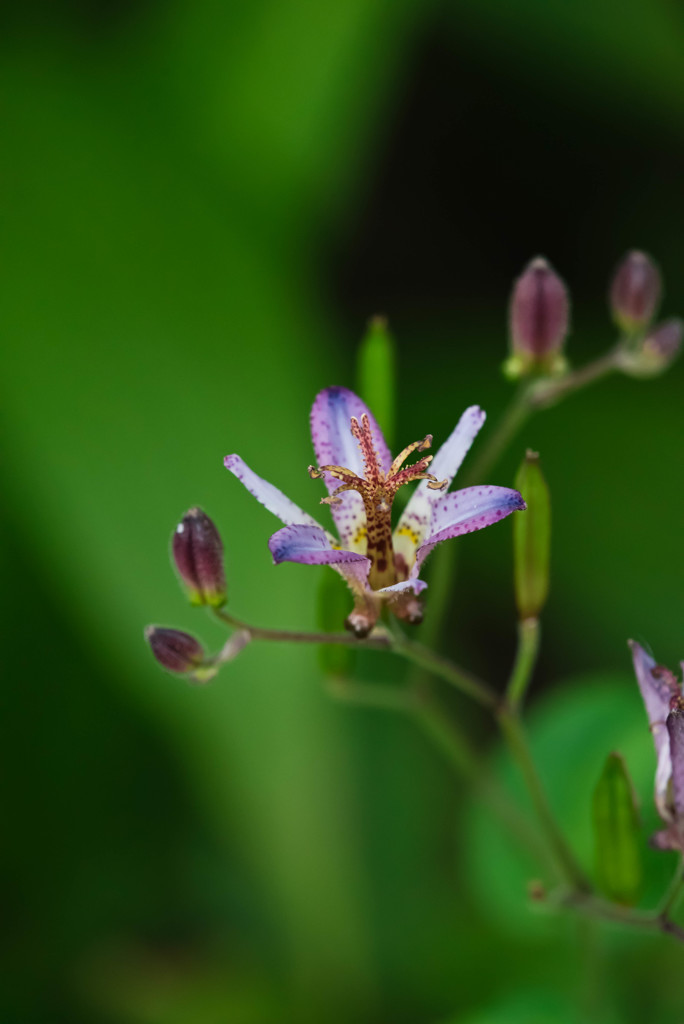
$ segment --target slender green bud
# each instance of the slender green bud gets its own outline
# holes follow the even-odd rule
[[[653,260],[645,253],[633,250],[626,255],[615,271],[611,284],[609,300],[614,320],[621,330],[630,335],[647,328],[656,313],[662,290],[661,275]]]
[[[516,602],[521,620],[538,617],[545,603],[548,594],[549,584],[551,519],[550,493],[540,467],[538,454],[528,450],[515,479],[515,487],[521,494],[527,505],[527,510],[524,515],[514,517],[514,566]]]
[[[639,896],[642,883],[640,824],[636,799],[632,783],[623,758],[618,753],[611,753],[607,759],[593,796],[592,813],[595,847],[596,882],[599,888],[609,899],[624,905],[634,904]]]
[[[397,381],[395,342],[389,330],[386,318],[382,316],[375,316],[369,321],[367,331],[361,343],[357,359],[357,375],[359,394],[373,412],[390,445],[394,436]]]
[[[201,644],[191,635],[179,630],[155,626],[148,626],[145,630],[145,637],[155,658],[163,668],[172,673],[187,675],[202,667],[205,659],[205,653]]]
[[[213,607],[219,607],[226,603],[226,585],[223,561],[223,545],[217,529],[212,520],[198,507],[189,510],[178,525],[172,538],[172,553],[175,564],[181,578],[187,588],[191,603],[195,605],[209,605]]]
[[[530,374],[557,374],[566,369],[566,363],[562,351],[569,329],[569,301],[567,289],[563,281],[544,257],[537,257],[531,261],[514,285],[510,300],[509,321],[511,348],[511,356],[504,366],[505,375],[515,379]]]

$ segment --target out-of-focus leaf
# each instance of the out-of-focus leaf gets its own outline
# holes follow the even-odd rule
[[[593,854],[593,834],[587,806],[605,759],[605,750],[618,746],[629,760],[636,788],[643,806],[646,832],[658,827],[650,798],[655,764],[653,748],[634,681],[628,673],[591,675],[566,680],[530,711],[529,732],[532,751],[555,814],[583,866],[591,865]],[[481,804],[473,802],[465,848],[468,853],[468,874],[472,891],[484,911],[503,930],[510,931],[520,941],[525,937],[558,936],[563,932],[556,916],[532,912],[526,897],[528,882],[538,877],[552,886],[559,880],[524,851],[523,852]],[[660,852],[645,847],[643,906],[654,906],[670,880],[671,862]],[[494,771],[505,780],[515,797],[532,812],[518,773],[502,745],[495,754]],[[619,940],[625,943],[643,943],[643,934],[621,931]]]
[[[619,753],[612,753],[608,756],[594,793],[592,810],[595,844],[596,882],[607,897],[617,902],[628,905],[635,903],[641,890],[643,875],[641,855],[640,823],[634,789],[623,758]]]
[[[576,1011],[568,1000],[557,993],[546,990],[532,990],[515,993],[465,1017],[461,1015],[451,1017],[440,1024],[569,1024],[576,1020]]]

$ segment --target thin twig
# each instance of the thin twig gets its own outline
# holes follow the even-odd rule
[[[360,639],[349,633],[335,633],[296,631],[273,629],[254,626],[243,622],[221,608],[216,608],[213,613],[226,624],[232,627],[249,633],[252,638],[276,642],[285,642],[309,644],[330,644],[352,646],[378,650],[392,650],[392,639],[386,633],[378,631],[376,635],[372,635],[364,639]]]

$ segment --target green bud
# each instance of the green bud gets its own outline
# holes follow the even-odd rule
[[[633,905],[637,900],[641,891],[642,877],[640,823],[634,789],[622,755],[611,753],[606,761],[594,793],[592,811],[594,833],[596,878],[598,887],[609,899],[624,905]]]
[[[521,494],[527,505],[527,510],[524,515],[514,517],[514,565],[516,602],[521,620],[538,617],[548,596],[549,580],[551,513],[549,490],[541,470],[538,454],[528,450],[516,477],[514,486]]]
[[[394,435],[397,381],[395,342],[389,331],[386,318],[382,316],[375,316],[369,322],[367,331],[360,345],[357,360],[357,374],[358,388],[360,396],[373,412],[390,445]]]

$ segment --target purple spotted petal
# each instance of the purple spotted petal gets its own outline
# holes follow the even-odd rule
[[[364,476],[364,466],[357,440],[351,435],[350,422],[354,416],[360,423],[363,415],[368,415],[376,451],[383,471],[388,472],[393,461],[382,433],[372,413],[357,395],[345,387],[330,387],[319,392],[314,402],[311,413],[311,428],[313,445],[319,465],[328,464],[341,465],[360,476]]]
[[[225,457],[224,462],[225,467],[236,476],[256,499],[260,503],[287,525],[303,524],[320,528],[313,517],[304,511],[273,485],[261,478],[248,467],[238,455],[233,454]]]
[[[413,572],[417,575],[419,568],[434,546],[444,540],[479,530],[493,524],[517,510],[524,510],[526,506],[519,492],[512,489],[494,486],[477,486],[460,490],[440,497],[439,503],[433,506],[431,528],[427,540],[418,550]]]
[[[432,509],[443,497],[443,493],[429,488],[426,480],[419,484],[407,505],[397,525],[395,536],[395,551],[402,555],[409,569],[413,566],[417,550],[425,541],[431,531],[431,517]],[[438,450],[429,468],[430,473],[439,480],[447,479],[449,487],[461,465],[477,434],[485,421],[486,415],[478,406],[470,406],[462,415],[457,425],[447,440]]]
[[[334,549],[327,534],[322,528],[305,525],[292,525],[278,531],[269,539],[269,547],[276,564],[288,561],[311,565],[329,565],[343,575],[351,588],[356,591],[367,589],[367,578],[371,564],[369,559],[354,552]]]
[[[666,724],[669,739],[672,768],[672,783],[675,814],[678,819],[684,819],[684,709],[677,707],[669,713]]]
[[[656,749],[657,763],[655,786],[655,803],[662,818],[667,821],[671,820],[671,814],[668,803],[668,784],[672,774],[672,761],[670,753],[670,741],[666,724],[669,713],[670,701],[673,695],[671,686],[667,680],[653,675],[653,671],[656,667],[656,662],[637,642],[630,641],[636,677],[646,709],[650,727]]]
[[[392,458],[381,430],[369,409],[354,393],[344,387],[329,387],[317,395],[312,408],[310,421],[313,445],[318,465],[339,465],[361,477],[365,476],[364,464],[357,441],[351,434],[351,418],[355,417],[360,422],[363,415],[368,415],[375,447],[382,470],[387,473],[391,465]],[[340,495],[341,502],[330,508],[344,546],[357,551],[364,550],[366,540],[359,535],[366,521],[362,498],[357,492],[349,491]],[[324,480],[329,494],[341,483],[325,473]]]
[[[477,406],[471,406],[465,410],[455,428],[449,437],[442,445],[437,452],[430,468],[430,472],[439,479],[448,479],[450,486],[474,440],[485,421],[487,414]]]

